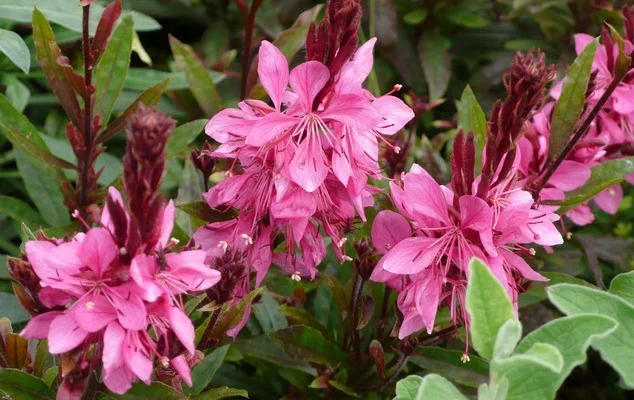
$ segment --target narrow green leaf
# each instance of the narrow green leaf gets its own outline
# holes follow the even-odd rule
[[[144,68],[130,68],[126,77],[124,85],[124,88],[129,90],[142,91],[167,79],[170,79],[169,83],[166,90],[180,90],[188,88],[188,83],[185,76],[185,73],[180,71],[176,72],[168,72],[154,69]],[[214,71],[208,71],[209,75],[216,85],[221,82],[227,77],[220,72]]]
[[[628,174],[634,172],[634,157],[628,157],[607,161],[591,168],[591,176],[584,185],[579,188],[567,193],[565,200],[558,202],[550,202],[547,204],[553,204],[565,207],[563,211],[582,203],[590,199],[600,192],[607,188],[623,181]]]
[[[445,349],[438,347],[425,347],[417,351],[417,355],[411,358],[412,362],[427,371],[439,374],[447,378],[460,385],[476,388],[483,383],[488,382],[489,372],[489,367],[487,362],[483,359],[474,355],[470,355],[470,361],[466,363],[462,362],[461,358],[463,354],[462,350]]]
[[[166,148],[167,158],[170,159],[175,157],[180,154],[185,154],[189,155],[186,147],[195,140],[197,136],[201,133],[208,121],[207,119],[200,119],[198,120],[192,121],[179,126],[175,129],[169,137]]]
[[[134,31],[132,16],[125,17],[115,30],[109,40],[105,50],[94,70],[94,79],[95,93],[94,114],[100,116],[101,124],[105,126],[109,121],[112,110],[117,99],[120,93],[123,88],[130,62],[132,47],[132,39]]]
[[[0,196],[0,213],[8,216],[18,222],[25,222],[33,226],[39,226],[44,224],[43,220],[37,212],[30,207],[32,206],[17,198],[1,195]]]
[[[108,393],[108,396],[113,399],[128,400],[145,400],[150,399],[173,400],[186,400],[189,398],[172,387],[160,382],[153,382],[149,385],[146,385],[142,382],[136,382],[129,391],[122,395],[117,395],[113,393]]]
[[[36,7],[33,12],[33,18],[32,22],[33,30],[33,35],[38,61],[46,77],[48,82],[71,121],[77,127],[81,127],[81,113],[79,103],[76,94],[73,89],[69,79],[63,67],[59,65],[57,61],[62,55],[61,51],[55,40],[55,36],[49,23],[41,12]]]
[[[481,169],[482,161],[481,161],[487,133],[487,124],[486,117],[471,88],[468,84],[463,91],[459,104],[458,117],[458,128],[463,130],[467,133],[471,132],[474,136],[476,150],[475,153],[476,158],[475,163],[476,174]]]
[[[29,88],[13,75],[6,75],[2,78],[6,87],[5,95],[18,112],[23,112],[28,104],[31,94]]]
[[[280,312],[294,324],[297,325],[305,325],[318,330],[328,339],[332,339],[332,335],[325,326],[324,326],[310,313],[306,310],[302,308],[294,307],[289,306],[283,303],[280,308]]]
[[[215,374],[223,362],[229,349],[230,345],[224,345],[214,350],[208,355],[197,365],[192,369],[192,375],[193,387],[190,388],[184,385],[183,388],[183,393],[190,395],[196,395],[201,393],[209,384],[212,380]]]
[[[143,91],[131,105],[103,131],[101,133],[97,138],[98,142],[106,141],[118,133],[124,130],[129,118],[136,112],[140,104],[144,104],[148,106],[156,105],[159,101],[163,92],[169,83],[169,79],[167,79]]]
[[[230,388],[225,386],[223,387],[211,389],[205,392],[195,396],[190,397],[191,400],[221,400],[221,399],[237,397],[249,398],[248,393],[246,390]]]
[[[625,300],[613,294],[596,289],[570,284],[559,284],[549,288],[548,292],[550,301],[560,310],[568,315],[597,314],[613,318],[619,324],[613,332],[602,338],[596,338],[592,342],[592,346],[600,352],[603,359],[615,369],[621,375],[623,384],[629,388],[634,388],[634,365],[632,361],[634,357],[634,333],[632,329],[634,318],[634,307]]]
[[[499,330],[506,321],[515,318],[512,304],[506,292],[485,263],[477,258],[473,258],[469,264],[470,274],[466,297],[466,306],[471,319],[470,332],[473,346],[481,356],[487,359],[491,359],[493,355],[494,344]]]
[[[629,71],[632,60],[631,56],[626,53],[624,46],[624,41],[619,33],[613,26],[608,23],[604,23],[608,26],[613,41],[617,43],[618,49],[618,55],[616,59],[615,65],[615,69],[614,74],[616,78],[621,78],[625,76]]]
[[[581,54],[575,59],[563,81],[560,97],[555,106],[553,113],[549,149],[549,159],[555,159],[563,149],[570,138],[577,121],[582,113],[594,58],[598,45],[598,39],[596,39],[588,44]]]
[[[0,131],[12,144],[17,149],[21,150],[37,160],[45,162],[55,167],[74,169],[73,165],[52,155],[42,140],[34,126],[28,121],[26,117],[15,108],[4,95],[0,94]],[[56,171],[61,178],[61,171]]]
[[[347,355],[340,350],[335,344],[327,340],[318,330],[305,326],[293,326],[288,328],[283,329],[270,333],[271,337],[280,344],[291,357],[325,365],[335,366],[348,361]]]
[[[428,13],[427,9],[423,8],[419,8],[411,11],[404,15],[403,20],[406,24],[413,25],[417,25],[423,22],[427,17]]]
[[[31,59],[29,50],[24,41],[18,34],[10,30],[0,29],[0,52],[5,54],[13,63],[25,73],[29,73]]]
[[[430,32],[423,34],[418,46],[418,50],[422,65],[424,75],[428,85],[429,95],[429,100],[432,101],[439,99],[444,95],[447,89],[451,75],[451,58],[449,52],[450,43],[447,38],[438,34]]]
[[[14,400],[55,399],[55,393],[40,379],[23,371],[14,369],[0,369],[0,392],[4,393],[10,398]]]
[[[301,371],[306,374],[316,377],[317,373],[307,361],[292,358],[283,350],[281,346],[266,335],[262,335],[251,338],[245,339],[238,338],[233,345],[248,358],[265,361],[279,367]]]
[[[259,303],[254,305],[252,309],[253,314],[260,325],[264,333],[268,333],[274,331],[288,327],[288,323],[285,317],[280,312],[280,305],[271,295],[263,294]]]
[[[248,308],[254,300],[260,293],[263,289],[263,286],[252,291],[237,303],[231,306],[227,302],[222,306],[219,317],[217,319],[211,331],[210,338],[215,339],[219,341],[223,339],[228,331],[236,327],[242,320]]]
[[[634,271],[629,271],[631,272],[621,274],[616,276],[610,283],[609,292],[618,296],[624,299],[634,306]]]
[[[170,44],[178,69],[184,72],[192,92],[201,107],[207,115],[212,116],[222,109],[222,101],[218,93],[215,85],[213,81],[210,77],[206,68],[190,46],[182,43],[172,36],[169,37]]]

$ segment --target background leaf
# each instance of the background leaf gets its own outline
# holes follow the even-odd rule
[[[418,45],[418,50],[420,57],[425,78],[427,82],[429,93],[429,100],[433,101],[442,97],[447,89],[451,75],[451,57],[448,51],[450,44],[449,40],[444,36],[434,33],[425,33]]]
[[[0,29],[0,52],[4,53],[13,63],[25,73],[29,73],[31,59],[30,52],[23,39],[15,32],[3,29]]]

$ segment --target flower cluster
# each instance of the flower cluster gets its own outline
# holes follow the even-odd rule
[[[182,295],[195,291],[206,291],[220,280],[220,273],[205,264],[206,254],[201,250],[175,250],[177,242],[171,238],[175,209],[171,200],[167,205],[157,191],[163,174],[165,157],[164,148],[166,140],[174,125],[174,121],[150,109],[141,108],[132,120],[128,129],[129,145],[124,159],[126,204],[119,192],[111,186],[99,225],[65,240],[43,239],[26,242],[26,256],[39,281],[38,299],[48,311],[32,318],[20,335],[30,339],[48,339],[49,352],[74,359],[70,371],[62,371],[65,381],[60,390],[73,392],[83,385],[82,379],[101,364],[103,382],[113,392],[123,394],[138,379],[149,384],[155,359],[191,386],[191,363],[195,358],[194,327],[184,310]]]
[[[459,133],[454,142],[452,162],[452,183],[442,187],[421,166],[415,165],[397,182],[390,182],[391,198],[399,213],[385,210],[377,215],[372,230],[373,245],[383,255],[372,275],[371,280],[382,282],[399,292],[397,305],[402,315],[400,322],[399,339],[425,328],[430,332],[433,328],[438,308],[443,304],[449,307],[454,324],[470,325],[464,305],[468,280],[467,266],[473,256],[485,260],[516,305],[519,294],[530,280],[547,280],[530,267],[523,258],[535,253],[528,245],[550,246],[562,243],[563,238],[553,223],[560,218],[551,212],[541,209],[524,186],[519,174],[520,154],[515,151],[515,144],[522,136],[523,125],[543,101],[545,85],[553,78],[553,68],[545,64],[543,55],[518,54],[504,80],[508,95],[504,102],[498,102],[493,109],[484,148],[482,174],[475,176],[475,149],[473,136]]]
[[[588,134],[579,142],[550,179],[540,194],[540,200],[563,200],[565,192],[579,188],[590,178],[591,168],[610,160],[634,154],[634,70],[630,70],[616,88],[591,125]],[[549,152],[551,120],[555,102],[551,101],[533,117],[528,125],[526,134],[518,143],[519,151],[522,155],[519,169],[524,177],[530,178],[544,169]],[[609,40],[609,35],[603,34],[604,44],[599,45],[593,62],[591,79],[587,95],[586,111],[592,108],[599,100],[614,77],[615,60],[619,51],[618,45]],[[623,190],[619,183],[603,190],[592,199],[598,208],[610,214],[616,213],[623,197]],[[594,215],[588,201],[566,212],[566,216],[576,225],[585,225],[594,221]],[[578,55],[595,39],[586,34],[576,34],[575,39],[575,48]],[[625,21],[629,21],[628,38],[624,40],[624,49],[627,54],[634,52],[633,36],[630,19]],[[549,93],[556,101],[561,93],[561,81]],[[627,177],[630,183],[634,182],[634,174]]]
[[[331,238],[336,255],[343,261],[347,259],[344,243],[353,218],[358,215],[365,221],[364,207],[372,204],[372,196],[378,190],[368,185],[368,177],[379,178],[379,141],[389,142],[383,137],[395,134],[413,117],[413,112],[399,99],[389,94],[377,98],[362,88],[362,83],[372,70],[374,38],[359,48],[351,59],[344,61],[333,77],[333,70],[320,61],[312,60],[299,65],[291,71],[283,54],[269,42],[262,42],[259,53],[258,70],[260,81],[272,101],[273,107],[259,100],[244,100],[237,109],[226,109],[214,116],[206,126],[206,133],[221,144],[214,156],[234,159],[228,178],[203,195],[211,207],[233,207],[239,210],[239,216],[231,221],[213,223],[201,228],[193,237],[213,257],[219,257],[218,246],[244,252],[250,265],[257,273],[256,285],[261,283],[272,261],[297,279],[303,276],[315,277],[317,264],[326,256],[325,245],[319,233],[320,228]],[[274,239],[282,233],[286,243],[283,253],[273,252]]]

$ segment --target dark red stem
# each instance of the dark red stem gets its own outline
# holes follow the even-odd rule
[[[83,127],[82,127],[84,151],[82,152],[83,156],[78,161],[78,175],[79,182],[78,199],[78,203],[81,213],[86,217],[86,212],[85,208],[89,205],[90,177],[92,162],[93,146],[94,148],[92,133],[92,78],[93,62],[91,54],[91,48],[89,26],[90,8],[90,4],[83,7],[82,36],[84,64],[84,79],[87,90],[84,99]]]
[[[255,19],[258,9],[264,0],[254,0],[249,10],[245,27],[245,32],[242,64],[241,87],[240,98],[242,100],[246,98],[247,81],[250,67],[250,53],[251,49],[253,32],[255,24]]]

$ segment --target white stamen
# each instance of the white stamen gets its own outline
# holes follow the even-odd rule
[[[529,250],[529,254],[532,256],[536,255],[536,252],[534,248],[530,248]]]
[[[303,170],[305,167],[306,166],[302,163],[298,165],[298,168],[301,170]]]
[[[469,354],[464,353],[461,357],[461,359],[462,363],[466,363],[470,361],[470,359],[468,355]]]
[[[345,237],[341,239],[337,242],[337,246],[340,248],[347,242],[347,238]]]
[[[166,357],[162,357],[161,360],[161,364],[164,366],[162,367],[168,368],[169,366],[169,359]]]
[[[401,147],[397,146],[394,146],[394,151],[396,154],[400,154],[401,150]]]
[[[80,213],[78,209],[75,209],[72,214],[71,214],[73,218],[78,219],[81,217]]]
[[[173,237],[169,240],[169,245],[173,245],[174,246],[179,244],[180,242],[179,240]]]
[[[90,301],[89,301],[85,304],[85,308],[90,311],[91,310],[93,309],[95,305],[94,302]]]
[[[569,241],[571,239],[573,235],[572,232],[567,232],[566,236]]]
[[[614,196],[616,193],[616,191],[612,188],[611,187],[608,191],[608,193],[610,196]]]
[[[394,91],[400,91],[402,89],[402,85],[400,84],[395,84],[393,88]]]
[[[347,261],[351,261],[354,260],[350,257],[346,255],[343,255],[342,260],[342,264]]]
[[[296,271],[291,275],[291,279],[297,282],[299,282],[301,281],[301,277],[299,273],[299,272]]]
[[[128,254],[128,252],[126,248],[125,247],[121,247],[119,250],[119,254],[122,256],[124,256]]]
[[[245,241],[245,245],[251,245],[253,244],[253,240],[250,236],[246,234],[242,234],[241,236]]]
[[[223,249],[223,253],[226,253],[227,250],[229,245],[228,244],[226,241],[220,241],[217,246],[218,247]]]

